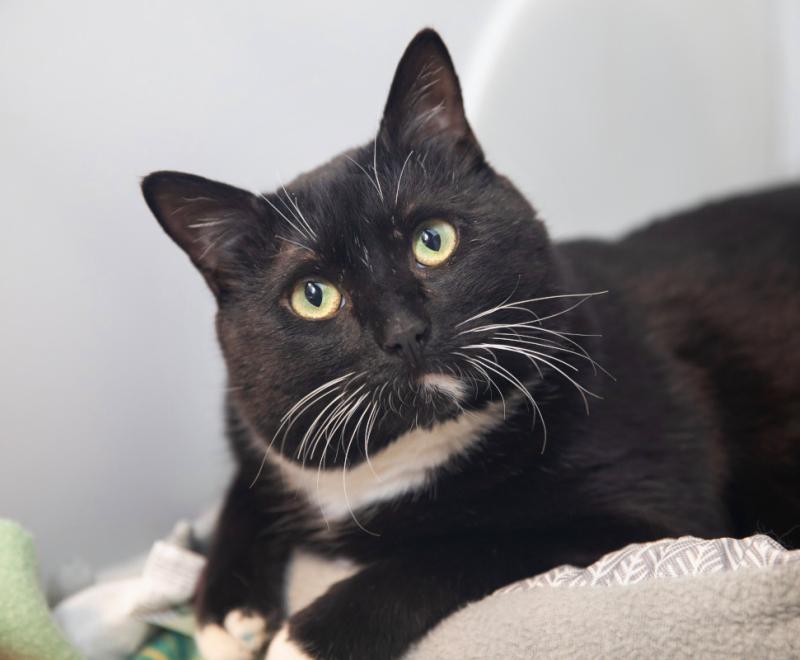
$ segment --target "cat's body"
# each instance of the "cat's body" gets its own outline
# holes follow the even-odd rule
[[[795,329],[800,327],[800,186],[796,185],[708,204],[661,221],[637,231],[618,242],[577,241],[560,247],[585,282],[609,290],[609,304],[594,306],[603,335],[603,344],[618,381],[605,385],[608,396],[625,405],[618,394],[610,394],[626,381],[639,389],[630,393],[632,408],[641,409],[652,397],[651,385],[642,382],[642,357],[665,379],[657,390],[683,408],[674,419],[656,418],[650,410],[643,413],[641,440],[645,440],[656,428],[668,428],[672,449],[692,444],[704,447],[703,465],[685,465],[680,474],[695,484],[701,469],[707,496],[722,509],[723,534],[743,535],[756,530],[774,534],[793,547],[800,545],[800,337]],[[618,343],[612,335],[627,321],[629,338]],[[612,416],[630,423],[633,416],[614,412]],[[710,536],[714,528],[706,527],[699,534]]]
[[[147,177],[144,194],[162,224],[202,271],[219,301],[218,332],[230,372],[229,429],[239,469],[223,511],[198,600],[201,649],[213,659],[260,654],[280,627],[267,657],[396,658],[447,614],[509,582],[564,563],[585,564],[627,543],[687,534],[710,537],[768,530],[790,544],[800,541],[800,339],[800,186],[742,197],[662,221],[617,242],[584,241],[552,245],[524,199],[486,164],[462,113],[457,82],[442,42],[428,30],[413,41],[397,71],[378,140],[296,180],[284,194],[261,197],[185,174],[163,173]],[[299,550],[353,563],[339,566],[336,583],[320,597],[306,596],[298,613],[286,602],[287,575]],[[336,303],[322,316],[325,294]]]

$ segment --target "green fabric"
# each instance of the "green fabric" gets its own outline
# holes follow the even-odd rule
[[[131,656],[131,660],[202,660],[192,638],[179,633],[165,630],[158,633],[145,644],[135,655]]]
[[[49,610],[38,580],[37,565],[31,535],[13,521],[0,519],[0,660],[79,660],[81,656],[66,641],[50,617]]]

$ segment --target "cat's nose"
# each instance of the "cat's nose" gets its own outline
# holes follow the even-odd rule
[[[422,354],[422,348],[429,335],[430,325],[428,321],[416,315],[407,312],[394,316],[387,324],[384,330],[383,347],[386,352],[403,357],[414,363],[419,362]]]

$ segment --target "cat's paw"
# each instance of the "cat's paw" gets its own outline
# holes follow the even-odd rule
[[[222,624],[206,624],[199,627],[195,635],[195,640],[201,655],[206,660],[251,660],[269,642],[269,627],[265,618],[258,613],[237,609],[231,611],[226,615]]]
[[[313,660],[297,643],[289,639],[288,627],[285,623],[275,636],[271,642],[264,660]]]

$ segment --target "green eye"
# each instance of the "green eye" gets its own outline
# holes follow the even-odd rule
[[[454,226],[448,222],[438,219],[424,221],[417,229],[413,239],[412,248],[416,261],[425,266],[432,267],[440,265],[453,253],[457,244],[457,234]]]
[[[317,279],[313,280],[301,280],[296,283],[291,294],[290,301],[292,309],[303,318],[316,320],[329,318],[339,310],[342,300],[341,294],[337,288],[327,280]]]

